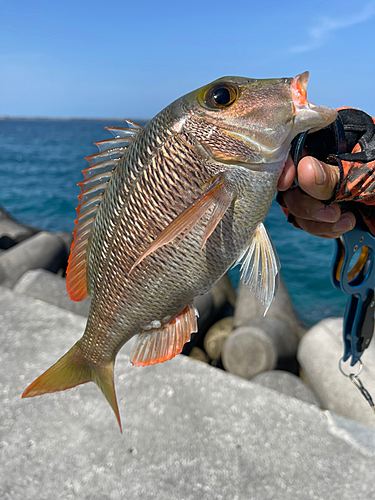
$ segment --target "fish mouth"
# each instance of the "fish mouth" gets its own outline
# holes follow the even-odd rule
[[[262,145],[261,145],[256,141],[250,138],[250,137],[239,132],[226,130],[227,134],[236,138],[242,141],[250,147],[253,151],[261,153],[265,152],[270,154],[274,152],[278,149],[278,147],[274,148],[267,148],[266,146]]]
[[[293,109],[295,116],[295,127],[298,131],[298,132],[306,130],[304,123],[310,123],[309,132],[310,134],[329,125],[337,119],[337,111],[332,108],[324,106],[317,106],[307,100],[307,85],[309,78],[309,72],[307,71],[298,75],[291,81],[291,89]],[[298,130],[302,126],[305,130]]]
[[[305,72],[297,76],[293,79],[291,83],[291,87],[293,107],[295,113],[300,109],[302,109],[309,105],[313,105],[307,101],[307,86],[309,78],[309,72],[305,70]]]

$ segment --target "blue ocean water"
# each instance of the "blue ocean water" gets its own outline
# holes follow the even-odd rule
[[[77,197],[80,191],[76,184],[83,179],[81,171],[89,165],[83,158],[98,151],[92,143],[112,137],[108,131],[102,130],[106,126],[121,126],[121,122],[112,120],[0,120],[0,204],[20,222],[52,231],[73,231],[76,213]],[[346,299],[344,294],[334,289],[331,285],[329,275],[334,245],[334,242],[314,237],[293,228],[287,221],[275,201],[265,222],[279,255],[282,267],[282,274],[290,293],[299,316],[307,325],[311,325],[326,317],[343,315]]]

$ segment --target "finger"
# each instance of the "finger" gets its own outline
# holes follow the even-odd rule
[[[334,203],[328,206],[326,206],[318,200],[309,196],[298,188],[286,191],[282,194],[284,206],[296,217],[303,219],[334,223],[338,221],[341,215],[341,211],[338,205]]]
[[[342,234],[349,231],[354,228],[356,221],[354,214],[347,212],[342,214],[340,218],[336,223],[332,223],[320,222],[303,219],[296,217],[295,221],[298,225],[302,229],[308,233],[317,236],[328,238],[337,238]]]
[[[284,167],[283,171],[279,179],[277,187],[278,190],[283,191],[288,190],[291,185],[292,184],[296,174],[296,171],[295,166],[290,155],[289,155]]]
[[[311,196],[319,200],[327,200],[331,198],[335,191],[340,178],[339,168],[336,166],[326,164],[310,156],[302,158],[298,165],[298,179],[301,189]]]

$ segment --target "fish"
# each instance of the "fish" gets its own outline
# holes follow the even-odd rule
[[[24,390],[23,398],[64,390],[92,381],[96,383],[112,408],[121,430],[121,420],[115,391],[114,376],[115,358],[121,347],[133,337],[137,336],[131,360],[134,366],[147,366],[168,360],[179,354],[197,328],[197,311],[194,306],[194,298],[205,293],[234,265],[241,264],[241,279],[263,303],[267,311],[276,292],[280,265],[276,251],[263,223],[268,212],[294,137],[301,132],[323,128],[336,119],[336,110],[323,106],[316,106],[307,101],[306,89],[309,73],[305,72],[293,78],[259,79],[240,77],[222,77],[181,97],[162,110],[143,127],[127,120],[124,127],[108,127],[114,138],[96,143],[99,152],[87,158],[89,165],[83,172],[72,247],[68,263],[66,283],[70,299],[80,301],[91,295],[91,305],[84,334],[68,352]]]

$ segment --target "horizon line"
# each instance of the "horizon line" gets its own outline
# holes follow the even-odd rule
[[[125,118],[113,117],[59,117],[37,116],[18,116],[4,115],[0,115],[0,120],[6,121],[7,120],[38,120],[61,121],[112,121],[125,121]],[[148,122],[151,118],[132,118],[131,120],[135,122]]]

